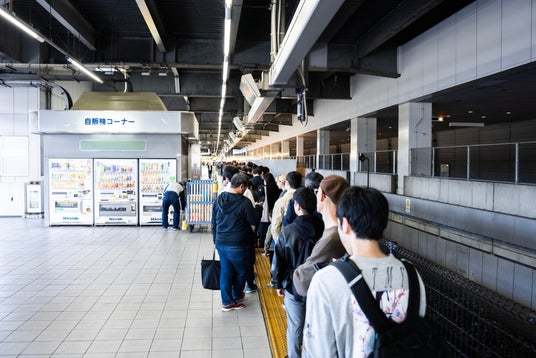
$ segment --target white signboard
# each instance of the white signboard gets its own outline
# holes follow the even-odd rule
[[[78,111],[74,110],[64,111],[43,110],[38,112],[38,128],[37,133],[50,134],[48,133],[86,134],[181,134],[181,112],[149,111]]]

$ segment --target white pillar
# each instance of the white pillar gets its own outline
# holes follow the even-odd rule
[[[376,152],[377,130],[377,118],[353,118],[351,121],[351,139],[350,162],[350,172],[357,172],[358,168],[358,155],[362,153]],[[371,167],[374,165],[371,161]]]
[[[297,136],[296,139],[296,156],[299,157],[303,157],[304,155],[304,137],[302,136]]]
[[[285,140],[281,142],[281,151],[282,155],[286,157],[290,156],[290,142],[289,140]]]
[[[317,132],[317,141],[316,166],[317,168],[321,168],[321,163],[320,156],[330,154],[330,131],[325,129],[318,129]]]
[[[397,194],[404,194],[404,177],[410,175],[412,171],[411,154],[411,149],[416,148],[424,148],[431,147],[432,141],[432,103],[413,103],[411,102],[399,105],[399,116],[398,155],[398,183]],[[431,160],[425,155],[419,156],[419,160],[413,162],[414,167],[412,172],[427,174],[431,173]]]

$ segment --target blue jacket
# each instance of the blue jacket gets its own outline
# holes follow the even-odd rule
[[[226,192],[222,192],[213,204],[212,229],[214,243],[218,246],[246,247],[250,248],[254,243],[256,236],[252,228],[256,223],[257,219],[257,214],[253,207],[250,200],[242,195]]]

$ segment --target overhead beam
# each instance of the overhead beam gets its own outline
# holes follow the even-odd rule
[[[302,61],[310,51],[337,12],[344,2],[344,0],[332,0],[328,1],[316,0],[301,0],[295,12],[283,41],[269,72],[269,85],[274,87],[285,86],[295,72]]]
[[[366,0],[346,0],[329,24],[320,37],[318,41],[320,43],[327,43],[331,41],[337,34],[347,22],[350,18],[363,4]]]
[[[405,0],[373,26],[358,40],[358,48],[357,53],[360,58],[364,57],[370,54],[396,35],[408,27],[419,19],[424,15],[445,1],[446,0]]]
[[[243,1],[241,0],[232,0],[231,13],[231,20],[230,43],[230,54],[233,54],[235,49],[237,36],[242,9],[242,5]]]
[[[148,3],[152,0],[135,0],[147,26],[152,36],[154,41],[161,52],[166,52],[166,48],[162,37],[163,33],[162,26],[160,33],[155,20],[159,15],[155,14],[154,19],[149,8],[149,4]],[[150,6],[153,8],[153,12],[156,12],[156,7],[154,3]]]
[[[77,39],[92,51],[96,51],[95,41],[96,37],[94,28],[92,26],[78,11],[68,0],[35,0],[37,3],[73,35]]]

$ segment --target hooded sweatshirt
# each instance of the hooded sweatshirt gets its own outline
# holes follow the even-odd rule
[[[242,195],[228,192],[224,192],[218,196],[213,206],[212,227],[214,243],[218,246],[222,246],[245,247],[250,248],[253,244],[255,237],[252,227],[256,222],[257,215],[250,200]]]

